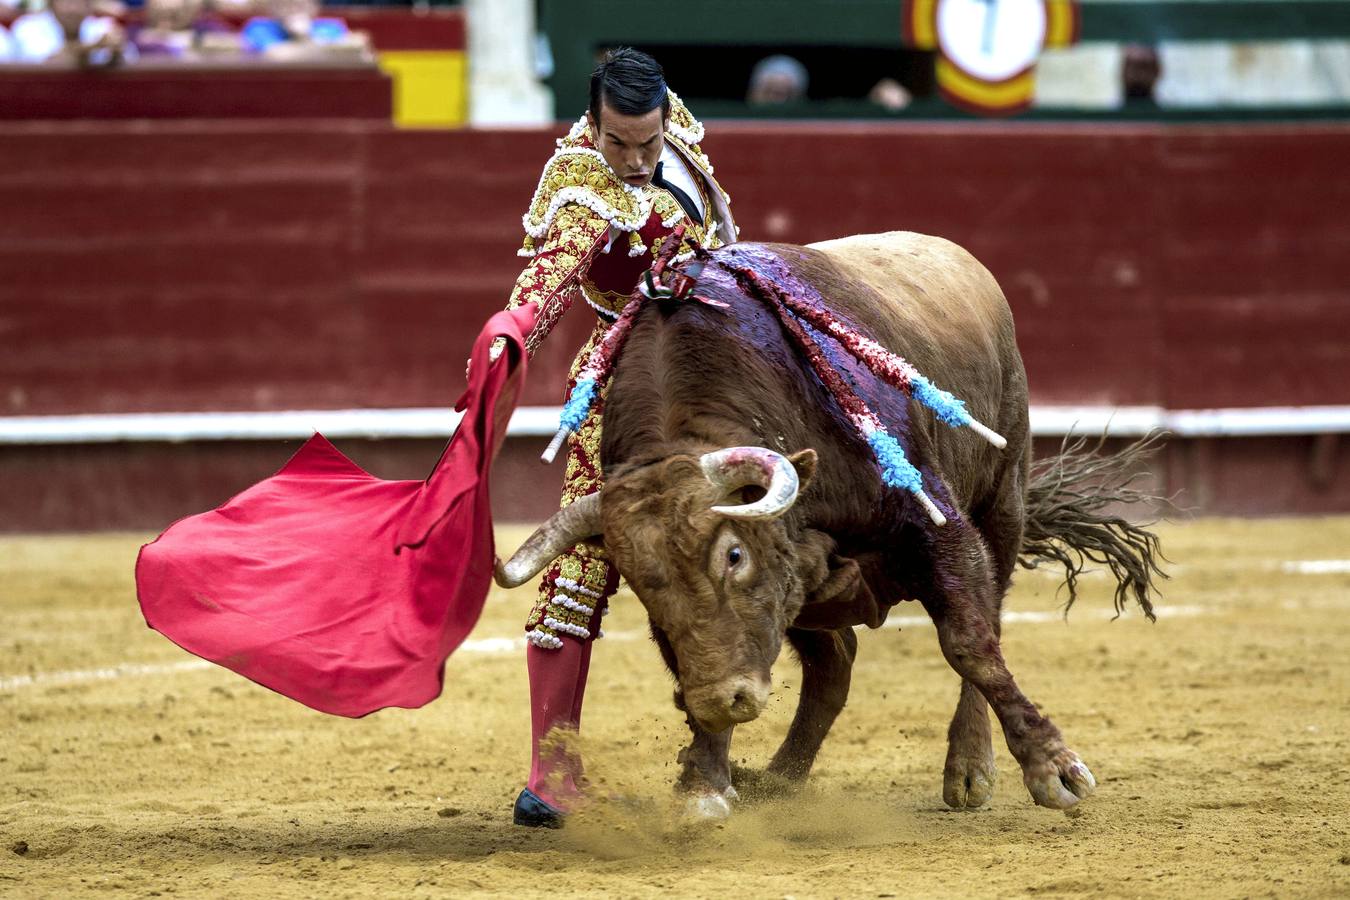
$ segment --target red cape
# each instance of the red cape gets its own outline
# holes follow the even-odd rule
[[[535,308],[531,304],[493,316],[474,343],[469,387],[460,404],[466,415],[426,481],[386,481],[368,474],[316,433],[279,472],[211,511],[180,520],[140,551],[136,566],[138,597],[148,624],[185,649],[315,709],[355,718],[385,707],[420,707],[441,694],[444,663],[476,623],[491,584],[494,556],[488,489],[489,469],[523,384],[526,358],[523,336],[532,328]],[[488,364],[488,346],[500,335],[508,346],[496,363]]]

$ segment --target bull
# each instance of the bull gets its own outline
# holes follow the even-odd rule
[[[723,815],[735,797],[729,755],[733,726],[755,720],[769,700],[771,668],[786,640],[802,665],[801,693],[793,722],[767,770],[789,780],[803,780],[847,698],[857,646],[855,626],[879,627],[899,600],[918,600],[934,624],[942,653],[963,682],[948,734],[942,797],[952,808],[978,808],[992,796],[995,772],[988,708],[992,708],[1033,800],[1044,807],[1069,808],[1094,791],[1095,778],[1055,725],[1019,689],[1000,651],[1000,611],[1015,568],[1048,559],[1062,561],[1071,592],[1086,557],[1108,564],[1117,577],[1117,608],[1132,593],[1151,619],[1152,576],[1161,574],[1156,535],[1102,509],[1111,498],[1138,499],[1125,479],[1111,495],[1090,487],[1129,468],[1137,447],[1106,461],[1070,451],[1032,469],[1026,378],[1007,301],[992,275],[962,247],[938,238],[896,231],[801,246],[743,243],[713,251],[699,277],[698,294],[713,303],[652,301],[639,311],[608,388],[601,455],[606,481],[602,491],[559,511],[496,571],[499,584],[521,585],[577,541],[600,541],[648,613],[651,634],[676,681],[675,702],[692,730],[678,783],[706,810]],[[777,317],[735,274],[748,269],[797,296],[811,299],[965,398],[974,417],[1007,438],[1001,450],[968,431],[947,429],[928,411],[842,354],[833,363],[903,445],[948,521],[938,525],[910,493],[886,486],[868,446],[803,360]]]

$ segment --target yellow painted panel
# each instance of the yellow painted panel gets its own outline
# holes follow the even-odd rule
[[[395,124],[400,127],[457,127],[466,124],[468,109],[467,59],[465,51],[433,51],[387,51],[379,53],[379,66],[392,78],[394,87],[393,116]]]

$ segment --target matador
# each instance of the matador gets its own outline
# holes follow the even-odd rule
[[[579,296],[596,313],[596,326],[572,364],[568,382],[569,394],[584,361],[624,307],[663,238],[684,222],[688,237],[711,249],[735,240],[737,232],[726,195],[713,176],[713,167],[700,148],[704,128],[666,85],[661,67],[649,56],[627,48],[609,53],[592,74],[589,110],[557,144],[523,220],[526,234],[520,254],[530,260],[516,282],[508,309],[531,301],[538,305],[537,323],[525,342],[531,356]],[[578,728],[592,645],[608,600],[617,588],[618,576],[601,549],[583,543],[558,558],[546,570],[526,626],[532,717],[531,768],[527,785],[515,802],[514,821],[523,825],[560,826],[565,809],[580,791],[578,761],[573,754],[541,746],[554,727]],[[603,477],[599,456],[604,396],[568,441],[562,498],[563,506],[600,489]]]

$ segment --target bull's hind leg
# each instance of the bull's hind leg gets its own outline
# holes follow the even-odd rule
[[[990,622],[985,611],[993,607],[996,576],[983,543],[973,530],[958,520],[936,531],[931,559],[944,569],[932,579],[932,587],[920,597],[936,627],[942,652],[954,670],[986,699],[1000,721],[1010,751],[1022,769],[1024,782],[1036,803],[1053,808],[1068,808],[1093,791],[1096,782],[1088,769],[1063,740],[1058,728],[1039,712],[1018,688],[1002,657],[997,629]]]
[[[987,701],[973,682],[962,679],[959,702],[948,731],[948,752],[944,768],[943,798],[947,805],[956,808],[977,808],[992,798],[996,775]],[[988,592],[976,592],[975,601],[997,640],[1001,638],[1001,615],[1002,601],[1009,587],[1023,530],[1022,474],[1014,467],[994,502],[973,517],[988,547],[995,589]]]
[[[802,685],[798,706],[787,736],[768,766],[768,772],[790,779],[799,780],[807,776],[823,741],[846,702],[851,680],[851,671],[857,648],[857,639],[851,627],[834,631],[823,631],[790,629],[786,635],[802,664]]]
[[[980,807],[992,797],[996,776],[996,772],[987,702],[976,686],[963,678],[957,708],[948,729],[948,750],[943,771],[943,799],[948,806],[958,809]]]

